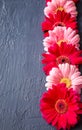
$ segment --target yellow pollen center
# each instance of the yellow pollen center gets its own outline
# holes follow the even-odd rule
[[[58,7],[55,11],[55,12],[59,11],[63,11],[65,9],[62,7]]]
[[[64,40],[60,40],[56,43],[60,46],[62,42],[67,42]]]
[[[60,83],[65,83],[67,88],[70,88],[71,84],[71,80],[68,78],[62,78],[60,81]]]

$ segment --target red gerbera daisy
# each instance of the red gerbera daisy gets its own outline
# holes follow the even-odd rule
[[[67,129],[65,128],[69,129],[72,125],[72,127],[77,124],[78,120],[79,105],[80,97],[81,96],[77,95],[75,91],[72,90],[74,89],[69,89],[65,87],[65,84],[60,84],[56,86],[53,86],[53,88],[48,90],[48,91],[44,93],[40,102],[40,109],[43,117],[47,122],[53,126],[57,127],[58,129],[59,130],[62,128],[65,130]]]
[[[82,55],[81,57],[82,51],[81,50],[77,50],[72,44],[66,44],[65,42],[61,42],[63,43],[59,46],[58,44],[54,44],[53,46],[49,47],[48,52],[49,53],[45,53],[41,54],[45,57],[44,58],[42,61],[43,64],[46,64],[43,69],[44,69],[45,73],[48,74],[49,74],[49,71],[54,67],[56,67],[60,64],[64,63],[68,63],[74,65],[82,64]]]
[[[73,29],[76,29],[77,27],[76,17],[71,17],[70,13],[67,13],[63,11],[58,10],[56,14],[55,14],[53,18],[53,14],[52,16],[51,14],[49,18],[46,17],[46,19],[42,24],[42,29],[44,33],[44,36],[48,36],[48,31],[50,30],[54,30],[52,29],[56,26],[66,26],[67,28],[70,27]]]

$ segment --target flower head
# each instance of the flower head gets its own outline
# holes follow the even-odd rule
[[[46,19],[42,24],[42,29],[44,33],[45,37],[46,36],[50,35],[48,33],[49,30],[53,30],[55,26],[60,26],[64,27],[64,26],[68,28],[69,27],[73,28],[71,29],[76,29],[77,28],[77,24],[76,19],[75,17],[71,17],[70,13],[67,13],[63,11],[59,11],[59,9],[56,14],[55,14],[53,18],[53,14],[52,16],[51,14],[49,18],[46,17]]]
[[[81,57],[82,51],[76,49],[75,46],[74,46],[71,44],[62,43],[60,46],[58,44],[54,44],[54,45],[49,47],[48,52],[49,53],[43,53],[44,60],[43,58],[42,63],[45,64],[44,68],[43,68],[46,74],[49,74],[49,71],[54,67],[56,67],[60,64],[64,63],[68,63],[73,65],[77,65],[82,64],[82,55]]]
[[[70,13],[72,17],[76,17],[77,15],[76,7],[74,2],[72,1],[74,0],[52,0],[52,1],[47,3],[47,5],[44,10],[44,13],[46,17],[50,17],[49,16],[51,13],[54,17],[54,14],[56,14],[58,10],[63,11],[63,10],[68,13]]]
[[[53,126],[57,127],[58,129],[59,130],[62,128],[66,130],[66,128],[68,129],[72,126],[76,125],[78,121],[78,114],[79,108],[80,96],[74,91],[72,90],[74,89],[67,89],[65,86],[65,84],[59,84],[57,85],[52,87],[52,89],[50,89],[46,92],[43,95],[40,101],[40,109],[43,117],[47,122]]]
[[[49,36],[47,37],[43,40],[43,44],[45,48],[43,49],[46,51],[48,51],[48,48],[54,44],[62,45],[60,44],[63,42],[67,42],[65,43],[75,45],[76,48],[79,48],[79,44],[78,44],[80,40],[80,38],[78,34],[77,34],[75,30],[72,30],[69,26],[69,28],[64,27],[60,27],[58,26],[53,29],[55,30],[49,31]]]
[[[77,67],[73,65],[70,65],[67,63],[63,64],[59,64],[58,67],[59,68],[54,68],[56,67],[52,68],[52,69],[49,74],[46,78],[47,83],[45,85],[47,88],[48,90],[52,85],[56,85],[60,83],[65,83],[67,88],[73,88],[73,90],[74,90],[78,93],[80,93],[80,91],[82,83],[82,76],[80,76],[81,73],[79,71]]]

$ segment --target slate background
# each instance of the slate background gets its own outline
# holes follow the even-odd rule
[[[39,100],[42,94],[45,90],[44,86],[45,80],[45,76],[43,72],[42,73],[41,56],[42,51],[43,53],[43,48],[42,43],[43,37],[40,25],[44,18],[43,9],[45,5],[45,1],[43,0],[0,0],[0,130],[56,130],[47,124],[42,118],[39,109]],[[82,10],[81,8],[82,4],[82,0],[79,1],[78,7],[79,15],[78,19],[79,25],[79,30],[81,38],[81,42],[82,40]],[[72,130],[81,130],[82,128],[82,120],[77,127]]]

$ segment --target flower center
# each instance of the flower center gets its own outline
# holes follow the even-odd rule
[[[62,43],[62,42],[66,42],[66,40],[60,40],[56,43],[60,46]]]
[[[60,6],[61,7],[58,7],[55,11],[55,12],[60,11],[64,11],[64,8]]]
[[[57,64],[68,63],[70,63],[70,61],[68,57],[64,56],[61,56],[57,58],[56,61]]]
[[[66,113],[66,112],[68,108],[68,106],[65,100],[64,99],[60,99],[56,101],[55,107],[56,111],[60,114]]]
[[[54,26],[54,27],[57,26],[64,26],[66,25],[62,22],[56,22]]]
[[[62,78],[60,81],[60,83],[65,83],[67,88],[70,88],[71,84],[71,80],[68,78]]]

